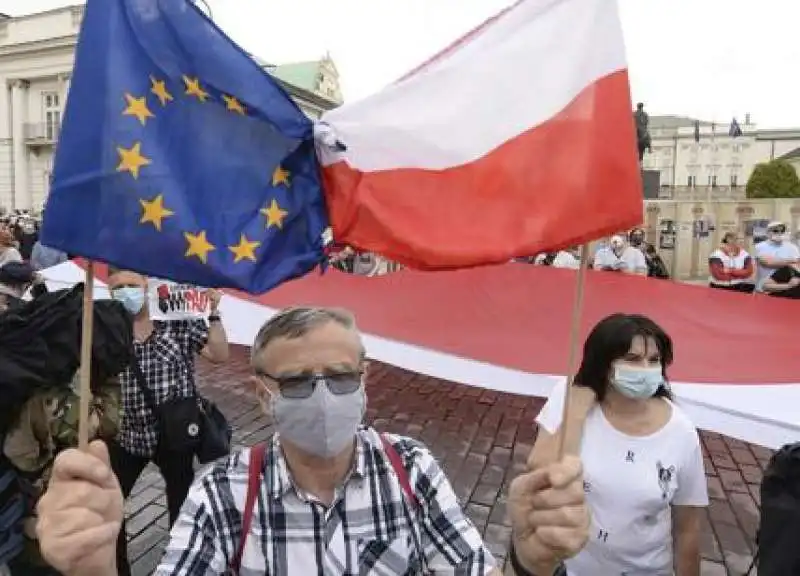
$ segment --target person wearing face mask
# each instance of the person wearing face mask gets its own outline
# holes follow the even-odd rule
[[[425,446],[409,438],[387,435],[361,425],[367,402],[364,380],[367,368],[363,345],[352,316],[346,311],[323,308],[291,308],[277,313],[260,329],[252,349],[253,386],[264,411],[273,418],[276,432],[265,444],[239,451],[197,479],[185,503],[155,576],[279,574],[289,576],[375,574],[501,576],[501,572],[474,525],[465,515],[444,472]],[[39,537],[45,556],[67,576],[110,576],[115,574],[107,543],[117,529],[122,507],[117,488],[103,461],[106,457],[102,444],[94,444],[90,454],[73,451],[59,456],[49,488],[39,505]],[[543,465],[516,478],[510,486],[508,504],[513,530],[510,575],[552,576],[560,558],[575,554],[585,543],[589,524],[578,458],[566,457],[559,463]],[[71,497],[70,488],[85,481],[81,498]],[[75,518],[62,530],[59,518]]]
[[[767,240],[756,245],[755,252],[758,265],[756,288],[758,292],[764,292],[764,282],[777,271],[782,268],[795,266],[800,264],[800,249],[786,238],[787,227],[783,222],[773,221],[767,225]]]
[[[629,236],[630,247],[639,250],[644,255],[646,267],[646,276],[654,278],[669,279],[669,274],[665,264],[653,245],[645,242],[645,231],[640,228],[635,228],[630,231]]]
[[[593,264],[594,269],[646,276],[647,274],[647,264],[644,255],[642,251],[631,246],[626,246],[625,239],[618,235],[611,238],[608,246],[602,248],[596,253]]]
[[[160,442],[160,428],[155,409],[168,400],[197,396],[195,381],[195,358],[198,353],[213,363],[224,363],[228,357],[228,342],[218,309],[221,294],[210,290],[211,307],[207,325],[205,319],[154,321],[150,318],[146,278],[134,272],[115,270],[109,276],[109,288],[112,298],[120,302],[133,317],[134,341],[134,362],[120,376],[122,396],[122,413],[117,440],[109,446],[111,466],[119,482],[123,498],[127,498],[143,470],[152,461],[158,466],[165,481],[170,525],[174,523],[194,477],[194,450],[173,450]],[[126,546],[124,524],[118,537],[116,563],[120,575],[128,576],[130,572]],[[144,385],[150,390],[149,394],[142,390]]]
[[[579,451],[584,469],[584,488],[592,519],[589,540],[581,552],[566,562],[569,576],[617,576],[621,574],[657,576],[700,576],[699,538],[701,517],[708,502],[707,487],[699,437],[693,424],[673,400],[666,378],[666,370],[673,358],[672,342],[668,335],[650,319],[638,315],[616,314],[599,321],[586,339],[581,366],[576,375],[570,401],[575,404],[567,430],[566,447]],[[540,429],[533,451],[534,461],[554,451],[560,441],[565,385],[562,381],[554,390],[537,418]]]
[[[639,228],[633,228],[629,234],[629,238],[630,246],[637,249],[640,249],[643,253],[646,247],[645,237],[645,233],[643,229]]]

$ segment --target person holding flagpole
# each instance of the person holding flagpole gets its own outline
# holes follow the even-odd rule
[[[428,448],[411,438],[385,434],[362,424],[366,406],[365,380],[368,369],[363,341],[351,313],[338,309],[298,307],[285,309],[266,321],[257,335],[250,354],[253,373],[250,383],[265,414],[275,423],[276,432],[266,443],[243,449],[218,462],[196,480],[172,530],[157,576],[223,576],[229,574],[459,574],[474,576],[502,576],[497,562],[459,503],[449,481]],[[44,557],[66,576],[116,576],[114,541],[121,529],[123,506],[121,487],[110,469],[107,448],[95,442],[87,453],[72,449],[58,456],[48,490],[40,502],[37,532]],[[508,505],[513,531],[508,555],[515,576],[552,576],[563,558],[579,553],[588,536],[589,517],[585,504],[581,463],[569,454],[557,462],[539,463],[516,478],[510,486]]]

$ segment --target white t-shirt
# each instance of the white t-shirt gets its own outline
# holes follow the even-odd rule
[[[646,275],[647,267],[646,260],[642,251],[627,245],[619,257],[614,252],[610,247],[600,249],[595,256],[593,265],[595,269],[613,268],[617,268],[626,273]]]
[[[672,417],[662,429],[648,436],[636,437],[624,434],[610,424],[598,404],[590,409],[584,426],[580,455],[584,469],[584,487],[592,518],[589,540],[583,550],[574,558],[566,562],[569,576],[673,576],[672,526],[671,505],[686,506],[708,506],[707,484],[698,434],[694,426],[680,408],[671,403]],[[537,419],[538,424],[551,433],[556,433],[561,421],[565,387],[563,382],[555,387]]]

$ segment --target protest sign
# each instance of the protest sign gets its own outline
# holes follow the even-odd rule
[[[148,282],[148,296],[151,318],[158,320],[175,320],[199,318],[208,317],[210,301],[207,289],[187,284],[175,283],[171,281],[151,278]]]

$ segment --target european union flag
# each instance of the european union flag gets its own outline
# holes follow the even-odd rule
[[[328,224],[313,139],[313,125],[281,87],[188,0],[88,0],[78,45],[75,67],[42,230],[42,243],[57,249],[151,275],[208,287],[234,287],[253,293],[261,293],[289,279],[303,275],[323,261],[322,234]]]

